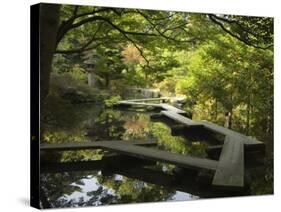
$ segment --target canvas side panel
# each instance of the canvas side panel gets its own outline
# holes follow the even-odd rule
[[[30,37],[30,53],[31,51],[30,60],[30,65],[31,69],[30,76],[30,80],[31,86],[30,84],[31,91],[30,89],[31,100],[30,104],[31,106],[30,111],[31,117],[30,148],[30,180],[30,205],[33,207],[40,208],[39,197],[39,186],[40,168],[39,155],[40,157],[39,146],[39,126],[40,117],[39,100],[39,94],[40,96],[39,87],[39,71],[40,73],[39,64],[40,57],[39,50],[39,12],[40,14],[39,8],[40,4],[30,6],[30,30],[31,28]]]

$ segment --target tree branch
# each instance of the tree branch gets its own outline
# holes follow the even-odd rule
[[[165,36],[165,32],[168,30],[166,30],[163,32],[162,32],[157,28],[156,24],[153,23],[148,16],[139,10],[137,10],[138,15],[139,14],[148,21],[149,24],[153,26],[153,27],[159,34],[161,36],[167,39],[167,40],[171,40],[175,42],[190,42],[194,41],[194,39],[190,40],[178,40],[174,38],[170,37],[166,35]],[[185,24],[182,24],[180,25],[172,28],[174,29],[179,28],[183,25]]]
[[[223,23],[217,20],[217,16],[213,15],[214,14],[209,14],[208,16],[212,22],[216,24],[224,31],[233,37],[240,41],[249,46],[253,46],[252,47],[265,50],[272,47],[274,45],[272,44],[266,47],[262,47],[251,43],[248,41],[243,39],[239,36],[235,34],[226,28]],[[230,19],[229,22],[231,22]]]
[[[87,48],[90,44],[92,44],[96,39],[96,37],[95,37],[101,28],[102,24],[101,22],[98,27],[91,39],[79,48],[70,50],[57,50],[56,49],[55,54],[65,54],[80,53],[84,51],[90,50],[97,47],[97,46],[101,44],[101,43],[93,47]]]
[[[72,25],[69,29],[69,30],[75,28],[76,28],[88,22],[97,21],[103,21],[107,23],[120,32],[127,34],[135,35],[146,36],[157,36],[157,35],[152,33],[138,32],[126,31],[122,29],[116,25],[114,24],[108,19],[104,17],[100,16],[95,16],[88,18],[80,21],[80,22],[77,23]]]
[[[167,20],[171,19],[174,15],[172,12],[170,15],[164,17],[158,18],[149,17],[150,20],[156,21]],[[135,14],[139,14],[138,9],[134,10],[123,11],[119,14],[123,15],[124,14],[129,14],[131,13]]]
[[[134,40],[132,40],[129,36],[124,33],[121,32],[121,34],[135,46],[144,60],[146,61],[148,67],[149,65],[149,60],[145,57],[141,48],[136,44]]]
[[[68,54],[81,53],[85,51],[88,51],[94,49],[100,45],[103,44],[101,43],[103,42],[99,43],[94,46],[87,48],[83,46],[83,47],[75,49],[67,50],[57,50],[53,53],[56,54]]]
[[[111,9],[109,8],[102,8],[98,10],[93,10],[90,12],[89,12],[78,14],[75,16],[75,19],[83,17],[83,16],[94,15],[94,14],[106,11],[109,11]]]
[[[79,7],[80,6],[75,6],[73,12],[72,17],[70,18],[75,18],[77,14]]]
[[[240,28],[241,30],[246,32],[254,36],[258,36],[257,33],[254,32],[247,29],[244,29],[246,28],[242,26],[238,21],[225,18],[212,14],[213,18],[214,18],[223,22],[225,22],[231,25],[234,24]]]
[[[104,17],[100,16],[94,16],[92,17],[86,18],[74,24],[72,23],[66,25],[58,32],[57,43],[61,42],[60,41],[67,32],[75,28],[77,28],[86,23],[96,21],[104,21],[115,29],[122,33],[127,34],[135,35],[140,36],[157,36],[157,35],[152,33],[138,32],[126,31],[114,24],[108,19]]]
[[[102,8],[98,10],[93,10],[90,12],[83,13],[79,14],[77,14],[78,12],[79,6],[75,6],[74,10],[73,11],[72,16],[67,20],[62,22],[60,26],[59,27],[57,35],[57,45],[63,37],[72,26],[74,22],[76,19],[84,16],[93,15],[97,13],[109,10],[111,8]]]

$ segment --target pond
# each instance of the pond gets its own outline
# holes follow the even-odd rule
[[[210,181],[210,173],[198,172],[182,169],[174,165],[138,159],[99,149],[85,150],[41,153],[41,163],[40,196],[42,208],[55,208],[89,206],[129,203],[148,202],[192,200],[203,198],[207,198],[262,194],[268,194],[272,191],[262,189],[268,187],[263,179],[266,177],[265,166],[251,167],[249,174],[254,173],[255,177],[251,184],[244,191],[227,191],[213,189],[208,182]],[[156,141],[157,145],[146,147],[154,148],[181,154],[204,158],[209,158],[208,149],[213,145],[219,145],[222,141],[220,136],[210,134],[202,135],[202,133],[193,131],[181,133],[180,126],[166,119],[150,118],[158,112],[152,111],[126,109],[122,110],[112,109],[105,109],[104,107],[91,104],[67,104],[63,102],[58,103],[54,101],[50,106],[48,117],[41,120],[42,140],[48,143],[81,142],[91,142],[108,140],[130,142],[135,140],[140,141]]]

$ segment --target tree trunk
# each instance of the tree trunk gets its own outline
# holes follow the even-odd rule
[[[96,76],[93,72],[89,72],[88,75],[88,85],[91,87],[96,87]]]
[[[231,129],[232,129],[232,120],[233,122],[232,118],[233,120],[232,114],[233,116],[232,112],[233,114],[233,92],[230,93],[230,98],[229,103],[226,108],[227,110],[227,112],[225,114],[225,127]]]
[[[40,5],[40,63],[40,102],[41,108],[44,104],[44,101],[49,92],[50,76],[51,71],[52,67],[52,61],[54,53],[56,49],[57,32],[59,23],[59,17],[60,5],[56,4],[46,4],[44,3]]]
[[[233,109],[231,109],[231,111],[229,113],[229,129],[232,129],[232,119],[233,119],[232,115],[233,111],[232,113]]]
[[[218,102],[216,98],[215,101],[215,107],[214,120],[217,121],[218,111]]]
[[[232,117],[233,119],[232,115],[233,109],[232,108],[227,112],[225,114],[225,122],[224,126],[227,128],[232,129]]]
[[[249,135],[250,133],[250,123],[251,109],[251,100],[250,93],[248,97],[247,110],[247,116],[246,131],[246,135]]]
[[[110,79],[108,74],[106,74],[105,77],[105,87],[108,88],[109,87]]]

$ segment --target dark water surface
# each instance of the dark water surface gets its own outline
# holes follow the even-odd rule
[[[153,162],[120,155],[113,152],[98,149],[94,150],[87,150],[41,153],[41,175],[40,196],[42,208],[93,206],[113,204],[147,202],[192,200],[196,199],[244,195],[268,194],[272,193],[272,180],[265,179],[272,177],[272,170],[267,169],[267,164],[257,166],[250,164],[246,171],[246,177],[251,179],[244,191],[234,191],[216,190],[210,187],[211,173],[198,173],[194,171],[184,170],[173,165],[157,162]],[[210,146],[221,144],[220,136],[210,134],[206,136],[199,132],[188,132],[183,135],[180,130],[173,129],[176,125],[171,121],[163,119],[153,119],[149,116],[157,112],[138,110],[121,110],[107,109],[89,104],[79,104],[75,105],[51,105],[51,112],[41,119],[42,131],[42,141],[50,143],[78,142],[112,140],[123,140],[128,143],[132,140],[156,140],[158,145],[147,148],[155,148],[176,153],[204,158],[208,157],[207,151]]]

